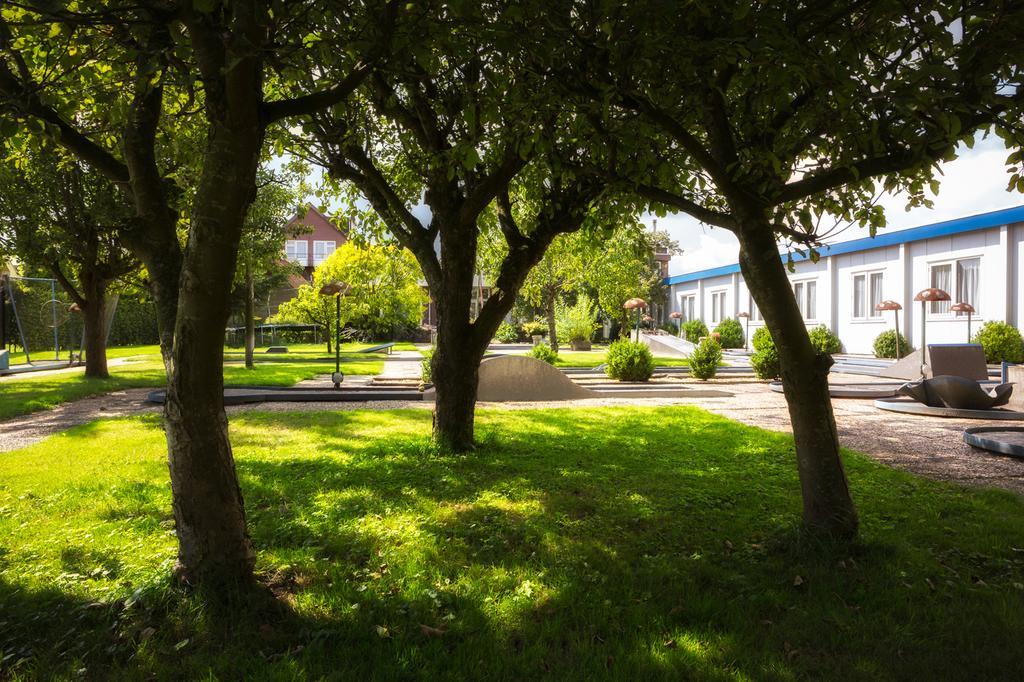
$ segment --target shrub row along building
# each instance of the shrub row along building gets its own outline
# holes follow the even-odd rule
[[[815,263],[805,254],[793,254],[794,271],[788,276],[807,326],[825,325],[840,337],[846,352],[871,354],[873,341],[881,331],[893,328],[893,313],[876,311],[876,305],[885,299],[898,302],[902,307],[899,317],[900,330],[916,348],[920,343],[922,304],[913,301],[916,292],[932,286],[948,292],[952,301],[924,304],[928,343],[964,342],[967,338],[967,314],[950,311],[952,304],[963,301],[974,306],[973,331],[987,320],[1005,321],[1019,328],[1024,316],[1021,264],[1024,259],[1024,206],[1011,208],[825,246],[819,249],[820,259]],[[742,312],[749,314],[750,333],[764,323],[736,264],[666,277],[671,311],[680,311],[683,321],[701,318],[710,329],[727,317],[735,317]]]

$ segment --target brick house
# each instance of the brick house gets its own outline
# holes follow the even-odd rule
[[[305,214],[294,218],[287,225],[297,232],[284,243],[284,258],[303,267],[303,278],[308,282],[312,280],[313,270],[331,255],[334,251],[348,240],[348,225],[344,230],[338,228],[332,220],[313,207],[309,205]]]

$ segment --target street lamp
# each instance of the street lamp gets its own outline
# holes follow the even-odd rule
[[[748,312],[743,311],[738,313],[737,318],[745,319],[744,344],[744,350],[747,351],[748,350],[749,328],[749,320],[750,316]]]
[[[922,331],[921,336],[922,355],[921,374],[923,378],[925,375],[925,369],[927,362],[926,327],[926,307],[928,303],[935,302],[948,301],[952,299],[947,292],[937,288],[931,287],[918,292],[913,300],[920,301],[922,314],[921,321],[921,327]]]
[[[336,366],[332,378],[335,389],[340,389],[344,376],[340,369],[340,353],[341,331],[340,319],[341,307],[340,301],[342,296],[346,294],[350,287],[348,284],[340,281],[332,281],[322,286],[319,292],[321,296],[334,296],[336,300],[336,325],[335,344]]]
[[[681,337],[681,324],[682,313],[678,311],[674,311],[670,314],[670,318],[676,320],[677,326],[677,337]]]
[[[889,300],[884,300],[874,306],[875,311],[881,312],[890,311],[894,311],[894,321],[896,337],[895,336],[896,351],[895,355],[897,360],[901,359],[900,350],[900,343],[899,320],[898,321],[899,312],[902,308],[901,304],[895,301]]]
[[[641,310],[647,307],[647,302],[640,298],[632,298],[623,303],[623,308],[627,310],[637,310],[636,331],[636,341],[640,341],[640,332]]]
[[[967,313],[967,342],[970,343],[971,337],[972,315],[976,312],[974,307],[970,303],[964,302],[957,302],[951,306],[950,311],[958,313]]]

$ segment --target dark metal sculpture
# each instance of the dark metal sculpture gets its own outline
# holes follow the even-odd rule
[[[905,384],[897,390],[897,394],[910,397],[919,402],[932,407],[943,407],[970,410],[986,410],[1007,404],[1013,391],[1013,384],[1006,383],[995,386],[991,392],[985,390],[977,381],[957,376],[941,375],[933,378]]]

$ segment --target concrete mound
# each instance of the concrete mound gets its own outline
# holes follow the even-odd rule
[[[518,355],[508,355],[483,359],[479,367],[478,400],[484,402],[525,401],[553,401],[583,399],[599,397],[597,393],[577,384],[555,367],[535,358]],[[433,389],[430,389],[431,396],[423,396],[428,400],[432,399]]]
[[[690,353],[695,349],[695,345],[683,339],[673,336],[665,334],[655,334],[641,333],[640,337],[642,342],[649,347],[652,353],[657,356],[668,357],[689,357]]]

